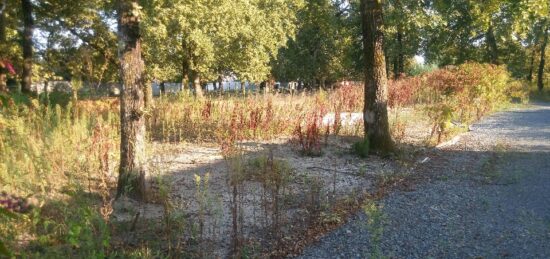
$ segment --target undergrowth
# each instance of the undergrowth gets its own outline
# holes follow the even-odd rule
[[[47,103],[19,94],[0,94],[0,192],[38,201],[27,213],[10,216],[0,215],[0,241],[14,257],[89,257],[103,258],[111,256],[128,257],[155,256],[162,252],[140,248],[124,250],[114,248],[112,241],[116,229],[110,219],[118,169],[120,130],[118,99],[108,98],[97,100],[69,100],[63,96],[50,95]],[[288,195],[289,167],[270,153],[250,161],[244,158],[238,144],[250,140],[293,139],[302,154],[321,157],[329,135],[363,135],[362,123],[351,125],[345,119],[362,110],[364,92],[361,84],[352,84],[330,91],[285,95],[212,96],[202,99],[197,99],[185,92],[174,95],[162,95],[147,111],[147,129],[151,141],[176,143],[185,142],[214,142],[219,145],[231,171],[228,184],[233,206],[231,212],[234,229],[232,239],[235,254],[255,254],[258,244],[249,239],[245,240],[242,230],[242,204],[245,194],[244,183],[255,182],[260,185],[260,207],[266,216],[262,225],[267,229],[272,240],[280,240],[284,233],[286,200]],[[423,111],[429,119],[432,135],[439,141],[458,128],[464,129],[466,125],[513,99],[523,101],[527,99],[526,86],[520,82],[513,81],[503,67],[470,63],[458,67],[436,70],[414,77],[390,82],[389,104],[397,116],[403,108],[415,107]],[[164,233],[168,241],[178,242],[177,232],[184,228],[194,234],[194,242],[203,244],[202,234],[208,226],[205,217],[212,214],[223,216],[218,201],[209,195],[209,176],[198,174],[195,183],[196,193],[194,197],[200,209],[193,224],[179,226],[185,215],[177,211],[184,208],[171,200],[169,184],[160,187],[157,195],[165,209]],[[309,214],[330,222],[338,220],[329,214],[323,214],[320,198],[323,188],[312,179],[306,195],[313,205],[306,208]],[[407,119],[395,118],[392,129],[393,138],[404,139]],[[368,142],[359,142],[352,148],[360,156],[368,155]],[[334,120],[328,123],[323,120],[328,113],[334,113]],[[283,243],[275,243],[275,249]]]

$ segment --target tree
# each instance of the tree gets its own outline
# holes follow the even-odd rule
[[[73,0],[69,6],[64,0],[37,1],[35,8],[35,26],[40,34],[41,42],[36,45],[36,51],[40,58],[39,62],[50,71],[66,80],[70,80],[74,77],[81,78],[86,85],[97,88],[104,82],[110,82],[119,81],[117,52],[117,44],[116,31],[113,29],[116,21],[114,4],[99,0]]]
[[[379,0],[361,0],[361,6],[365,67],[365,99],[364,112],[365,136],[369,143],[371,149],[383,152],[387,152],[393,150],[393,144],[389,129],[387,106],[388,95],[385,58],[383,47],[383,14],[382,5]]]
[[[178,78],[185,82],[189,80],[193,82],[197,96],[200,96],[201,89],[200,85],[205,81],[214,81],[225,75],[237,76],[240,80],[259,81],[267,79],[270,73],[270,61],[276,57],[279,50],[295,32],[295,13],[300,7],[301,0],[282,0],[278,1],[256,0],[222,0],[218,1],[200,0],[193,1],[187,0],[160,0],[151,2],[146,8],[147,12],[153,14],[144,19],[144,56],[150,67],[146,68],[151,72],[153,78],[160,80],[173,80]]]
[[[411,0],[387,0],[384,5],[384,34],[392,37],[385,37],[385,49],[386,57],[391,58],[390,60],[386,60],[387,64],[393,62],[393,75],[396,79],[406,72],[406,61],[415,55],[420,53],[423,32],[424,28],[429,25],[430,17],[426,14],[423,1]]]
[[[144,80],[144,72],[145,66],[141,55],[141,37],[140,30],[141,8],[137,0],[118,0],[118,21],[119,49],[120,70],[123,87],[122,88],[120,109],[121,126],[120,166],[117,192],[117,196],[124,195],[128,195],[140,199],[146,199],[147,187],[147,176],[145,146],[145,102],[144,89],[146,86]]]
[[[23,57],[24,61],[22,79],[22,90],[25,92],[31,92],[32,78],[33,54],[33,38],[34,25],[32,13],[32,4],[30,0],[21,0],[21,6],[23,21],[22,48],[23,46]]]
[[[537,76],[537,87],[539,91],[542,91],[544,87],[544,81],[543,83],[544,78],[545,58],[546,53],[546,49],[548,42],[548,34],[550,29],[550,25],[547,25],[546,19],[543,23],[543,27],[544,33],[543,40],[540,51],[540,59],[538,71]]]

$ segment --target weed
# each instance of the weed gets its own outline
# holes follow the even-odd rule
[[[363,210],[367,217],[366,227],[368,231],[370,238],[369,242],[370,248],[369,258],[384,258],[380,246],[384,230],[383,226],[386,220],[386,217],[382,211],[383,206],[369,199],[363,206]]]
[[[301,149],[302,154],[309,156],[318,156],[322,155],[321,137],[322,135],[321,125],[322,119],[322,112],[314,112],[309,114],[304,118],[304,122],[299,122],[296,127],[294,133],[295,140],[299,145]]]
[[[367,155],[368,157],[370,144],[368,139],[364,139],[360,141],[353,144],[352,148],[354,153],[359,156],[366,159]]]

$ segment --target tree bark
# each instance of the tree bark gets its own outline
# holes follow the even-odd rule
[[[218,92],[219,90],[220,94],[223,94],[224,91],[223,86],[223,76],[221,75],[219,75],[218,80]]]
[[[400,26],[398,26],[397,37],[397,54],[395,72],[394,77],[395,79],[399,79],[404,72],[404,60],[403,41],[403,37],[402,30]]]
[[[23,55],[23,59],[22,86],[22,91],[27,93],[31,92],[32,79],[33,53],[33,39],[32,39],[34,27],[34,23],[32,15],[32,5],[31,0],[21,0],[22,7],[23,23],[24,26],[23,31],[22,43]]]
[[[548,32],[550,28],[549,29],[547,25],[544,32],[544,37],[543,42],[541,46],[540,53],[540,60],[537,77],[537,87],[539,91],[542,91],[544,87],[544,81],[543,83],[544,78],[545,58],[546,51],[546,47],[548,42]]]
[[[533,49],[530,60],[529,71],[526,79],[530,82],[532,82],[533,78],[534,66],[536,52],[535,49]]]
[[[159,89],[160,95],[164,95],[165,93],[165,81],[162,81],[159,86]]]
[[[148,79],[149,80],[144,80],[145,83],[144,88],[144,103],[145,109],[149,109],[154,103],[153,92],[152,85],[152,81]]]
[[[364,111],[365,137],[369,142],[370,148],[375,151],[379,151],[385,153],[393,150],[393,143],[390,135],[388,118],[387,105],[388,92],[387,87],[387,80],[385,58],[383,48],[383,13],[380,1],[376,0],[361,0],[362,29],[363,35],[363,42],[365,65],[365,100]]]
[[[188,52],[188,49],[186,48],[185,41],[182,41],[182,84],[181,91],[185,90],[188,85],[189,81],[190,66],[189,61],[189,55],[186,55],[186,52]]]
[[[144,87],[145,89],[144,64],[141,52],[141,42],[139,8],[138,0],[118,0],[118,22],[119,54],[122,83],[121,103],[120,107],[121,125],[120,165],[117,192],[117,196],[126,195],[141,200],[147,200],[148,184],[147,185],[148,172],[146,167],[145,144],[145,118],[144,114],[145,106]]]
[[[201,99],[204,98],[204,94],[203,93],[201,84],[200,80],[200,76],[198,72],[193,72],[193,84],[195,92],[197,98]]]
[[[486,34],[486,36],[488,47],[488,54],[490,63],[497,65],[499,64],[498,57],[499,57],[498,52],[498,48],[496,40],[494,33],[494,30],[492,25],[490,25],[488,30]]]

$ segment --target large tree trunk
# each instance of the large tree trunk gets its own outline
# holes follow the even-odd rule
[[[204,94],[203,93],[201,84],[200,80],[200,76],[198,72],[193,72],[193,84],[195,92],[197,98],[201,99],[204,98]]]
[[[544,78],[545,58],[546,51],[546,47],[548,42],[548,32],[549,30],[548,25],[545,29],[543,26],[544,30],[544,37],[543,42],[541,46],[540,55],[541,55],[540,60],[537,77],[537,87],[539,91],[542,91],[544,87],[544,81],[543,83]]]
[[[393,144],[390,133],[388,120],[387,103],[388,94],[387,89],[387,82],[385,58],[383,48],[383,33],[382,29],[383,23],[383,16],[381,3],[377,0],[361,0],[362,27],[365,65],[365,99],[364,112],[365,138],[369,140],[370,148],[376,151],[387,152],[393,150]]]
[[[144,64],[141,53],[141,42],[139,8],[138,0],[118,0],[118,21],[119,55],[121,71],[122,87],[120,111],[121,121],[121,131],[120,162],[117,196],[126,195],[137,199],[144,200],[147,198],[147,178],[148,174],[146,166],[145,141],[145,118],[144,114],[145,106],[144,87],[145,89]]]
[[[23,63],[22,84],[22,91],[29,93],[31,92],[32,79],[33,53],[33,42],[32,35],[33,37],[34,24],[32,14],[32,5],[31,0],[21,0],[22,5],[23,23],[24,26],[23,31],[22,43],[23,53],[23,57],[24,65]]]
[[[495,64],[499,64],[498,59],[498,49],[496,39],[494,34],[494,30],[492,25],[490,25],[488,30],[486,34],[486,38],[488,46],[488,55],[490,63]]]

